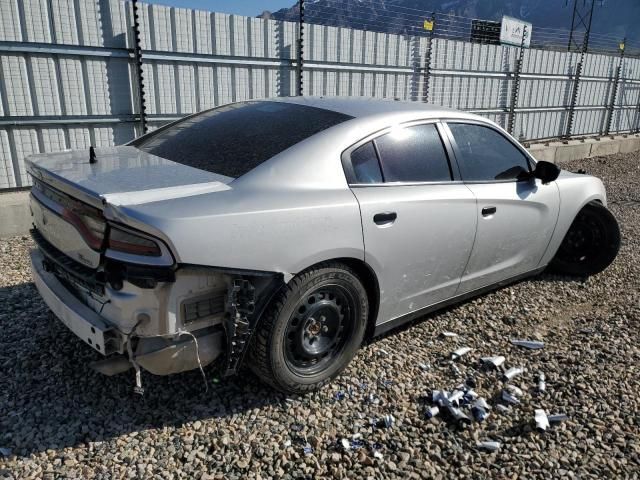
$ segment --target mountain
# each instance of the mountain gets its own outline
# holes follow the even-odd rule
[[[567,32],[571,27],[573,0],[367,0],[316,0],[305,2],[305,22],[397,33],[421,30],[423,20],[433,11],[467,18],[463,20],[444,16],[439,17],[449,22],[440,22],[441,31],[454,32],[469,28],[471,18],[499,21],[504,14],[533,23],[533,41],[562,45],[567,43]],[[593,16],[591,44],[594,48],[616,48],[617,42],[627,36],[629,46],[640,47],[640,0],[597,0]],[[261,17],[292,21],[298,21],[298,4],[273,12],[263,12]],[[581,7],[584,0],[578,0]],[[560,29],[565,31],[550,30],[546,29]]]

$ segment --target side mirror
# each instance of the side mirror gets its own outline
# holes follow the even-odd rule
[[[560,173],[561,169],[556,165],[550,162],[544,161],[539,161],[536,163],[536,167],[533,172],[533,176],[541,180],[543,184],[546,184],[556,180]]]

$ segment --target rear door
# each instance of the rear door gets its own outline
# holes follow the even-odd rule
[[[472,253],[462,278],[458,294],[469,292],[531,271],[537,268],[548,245],[557,221],[559,209],[559,191],[554,181],[546,185],[531,177],[530,172],[534,166],[524,151],[498,130],[488,125],[459,122],[448,122],[447,127],[451,135],[451,142],[463,181],[474,194],[477,200],[477,231]]]
[[[383,323],[441,301],[454,295],[471,251],[477,222],[475,197],[452,169],[436,122],[397,126],[364,140],[344,153],[343,160],[351,187],[360,205],[365,248],[365,259],[378,275],[381,298],[378,323]]]

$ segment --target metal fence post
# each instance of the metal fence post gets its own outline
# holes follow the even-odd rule
[[[432,12],[429,20],[424,20],[424,28],[429,31],[427,49],[425,53],[425,60],[423,78],[423,102],[428,103],[429,82],[430,78],[431,62],[433,48],[434,32],[436,26],[435,19],[435,12]]]
[[[616,69],[613,88],[610,102],[608,107],[607,118],[604,135],[606,136],[610,134],[613,118],[619,83],[624,57],[626,41],[626,37],[621,44],[620,53],[620,57],[618,65]]]
[[[565,133],[564,138],[569,139],[572,134],[573,125],[575,114],[575,109],[577,101],[578,92],[580,77],[582,72],[583,62],[585,54],[584,47],[580,55],[580,58],[576,67],[576,71],[574,77],[574,83],[571,98],[571,102],[569,106],[569,110],[567,124]]]
[[[525,41],[527,30],[526,24],[523,29],[521,44],[513,75],[513,82],[508,117],[508,130],[509,134],[513,135],[515,123],[515,109],[517,105],[520,82],[520,74],[521,74],[525,44]]]
[[[143,72],[142,71],[142,54],[140,33],[139,10],[138,0],[132,0],[133,26],[133,51],[135,62],[135,68],[138,92],[138,103],[140,127],[142,134],[147,133],[148,129],[147,123]]]
[[[304,22],[304,16],[305,0],[298,0],[299,10],[299,17],[298,40],[297,39],[298,47],[298,56],[296,69],[297,77],[297,95],[302,97],[303,93],[303,61],[304,57],[303,52],[304,42],[303,44]]]

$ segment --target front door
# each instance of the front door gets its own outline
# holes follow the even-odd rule
[[[377,323],[383,323],[454,296],[471,251],[477,222],[475,198],[470,190],[454,178],[436,123],[428,123],[394,128],[360,145],[349,152],[345,167],[350,170],[352,189],[360,205],[365,249],[365,260],[375,271],[379,281],[380,297],[380,309]]]
[[[463,180],[476,197],[477,232],[472,252],[462,278],[458,294],[469,292],[535,270],[538,266],[547,248],[557,221],[559,210],[559,192],[555,181],[545,185],[539,180],[531,177],[530,172],[533,166],[523,151],[497,130],[480,124],[456,123],[449,122],[448,126],[453,138],[452,144]]]

